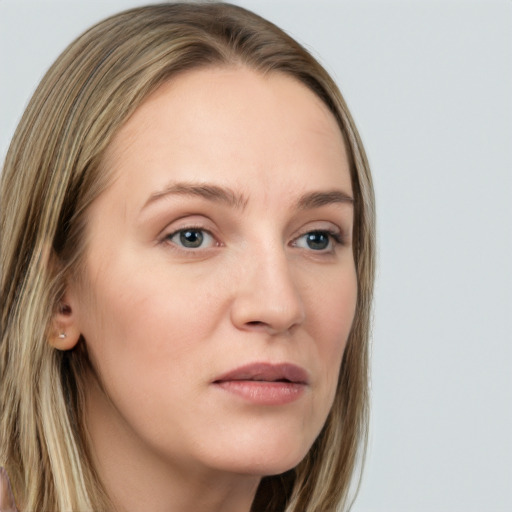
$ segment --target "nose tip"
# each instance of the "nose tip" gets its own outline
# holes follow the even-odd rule
[[[233,324],[240,330],[263,331],[271,335],[290,333],[305,321],[305,311],[303,302],[296,283],[287,264],[272,262],[265,265],[260,265],[250,268],[246,267],[238,284],[237,293],[232,306],[231,315]]]

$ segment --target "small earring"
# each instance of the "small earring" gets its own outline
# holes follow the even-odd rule
[[[65,339],[67,336],[68,335],[64,332],[63,332],[59,334],[58,338],[61,339]]]

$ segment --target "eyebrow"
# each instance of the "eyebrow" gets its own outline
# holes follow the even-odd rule
[[[248,198],[241,194],[236,192],[229,188],[207,183],[195,183],[179,182],[171,185],[160,191],[153,193],[144,204],[141,211],[152,204],[170,196],[189,196],[202,198],[214,202],[222,203],[230,207],[243,210],[248,202]],[[332,190],[328,191],[320,191],[307,193],[301,196],[296,204],[299,210],[305,210],[317,208],[332,204],[348,204],[353,205],[354,199],[348,194],[340,190]]]
[[[299,209],[304,210],[317,208],[328,205],[337,203],[354,205],[354,199],[348,194],[340,190],[330,190],[332,191],[320,192],[314,192],[305,194],[299,199],[297,204]]]
[[[211,184],[200,184],[179,182],[171,185],[162,190],[151,195],[142,208],[142,211],[151,204],[169,196],[175,195],[197,197],[205,199],[214,202],[223,203],[228,206],[238,209],[244,209],[247,203],[247,198],[242,194],[237,193],[231,189]]]

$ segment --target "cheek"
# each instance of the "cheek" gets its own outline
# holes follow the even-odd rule
[[[82,306],[81,329],[96,370],[104,377],[113,372],[134,379],[144,370],[163,368],[171,362],[178,371],[186,369],[178,363],[200,346],[212,332],[218,322],[219,301],[215,299],[215,284],[193,276],[167,275],[165,268],[146,268],[120,260],[96,273],[97,277],[89,287],[95,292],[84,295],[92,297]]]
[[[357,299],[357,281],[355,269],[349,269],[345,272],[334,275],[326,282],[324,287],[320,287],[310,300],[310,318],[313,323],[310,332],[311,336],[315,341],[315,346],[319,352],[318,360],[322,362],[323,367],[318,374],[323,375],[326,395],[332,401],[336,390],[341,362],[354,319]]]
[[[315,320],[318,328],[325,332],[325,338],[336,347],[343,349],[344,344],[351,328],[355,313],[357,298],[357,279],[354,266],[350,265],[346,269],[326,273],[319,281],[318,285],[311,288],[312,292],[307,297],[310,312],[309,317]]]

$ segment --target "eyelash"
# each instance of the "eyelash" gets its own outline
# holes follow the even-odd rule
[[[207,249],[212,247],[201,247],[205,234],[212,239],[213,246],[220,246],[221,244],[215,240],[214,234],[200,226],[186,226],[164,236],[163,242],[174,245],[177,250],[179,250],[190,253]],[[293,240],[291,245],[294,247],[298,247],[297,242],[309,235],[323,235],[328,237],[328,248],[316,250],[310,247],[309,248],[313,253],[322,254],[328,254],[332,253],[337,245],[345,245],[343,234],[337,231],[326,229],[313,229],[302,234]],[[186,247],[171,240],[178,235],[184,234],[187,232],[193,232],[202,233],[201,245],[197,247]]]
[[[328,240],[328,248],[321,250],[316,250],[310,247],[309,249],[314,253],[323,254],[328,254],[332,253],[337,245],[345,245],[345,242],[343,236],[340,232],[332,230],[326,229],[314,229],[304,233],[298,237],[293,241],[293,245],[297,247],[297,241],[303,239],[307,236],[316,235],[320,235],[327,236]]]
[[[221,244],[216,241],[214,235],[208,230],[202,227],[198,226],[186,226],[188,227],[181,228],[173,232],[165,235],[163,242],[174,245],[178,249],[189,253],[194,252],[197,250],[205,250],[201,247],[187,247],[179,245],[171,240],[178,235],[183,234],[187,232],[198,232],[205,234],[209,237],[211,237],[214,243],[214,246],[220,246]]]

